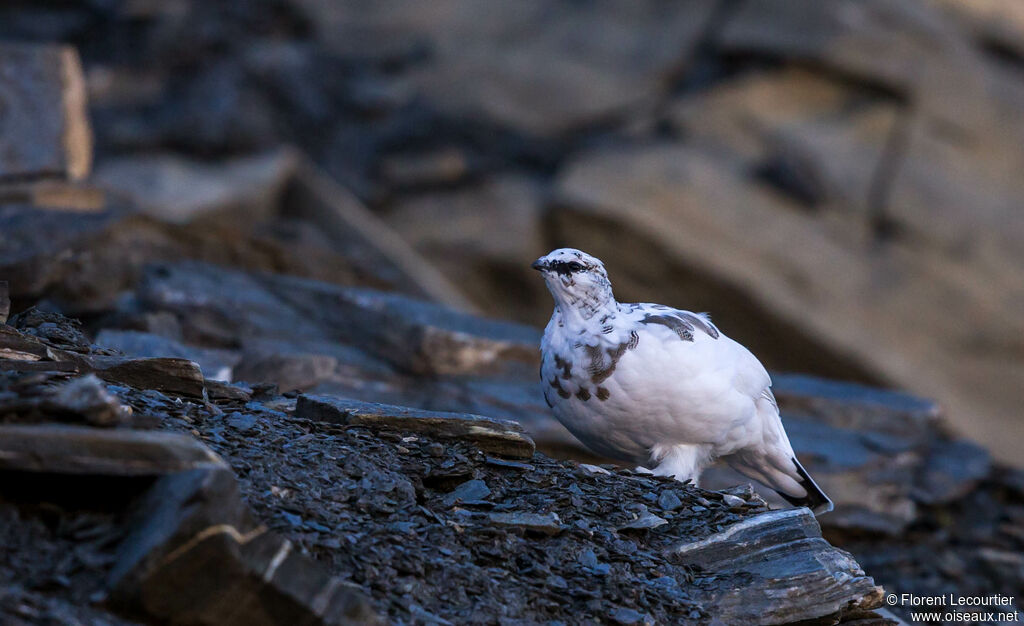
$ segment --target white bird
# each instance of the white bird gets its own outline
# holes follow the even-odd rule
[[[795,506],[807,506],[818,514],[832,510],[832,503],[798,462],[781,421],[768,372],[751,352],[719,331],[706,315],[649,303],[627,304],[616,302],[603,262],[578,250],[565,248],[552,251],[531,265],[542,273],[556,304],[542,340],[541,379],[545,398],[557,418],[573,435],[599,455],[649,468],[655,474],[697,482],[703,469],[720,456],[741,473],[769,487]]]

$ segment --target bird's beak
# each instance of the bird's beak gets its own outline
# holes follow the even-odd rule
[[[546,266],[544,262],[544,257],[538,259],[531,264],[531,268],[535,270],[542,271],[546,269]]]

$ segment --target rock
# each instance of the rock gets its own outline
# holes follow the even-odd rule
[[[789,374],[774,374],[772,389],[780,408],[784,410],[813,416],[833,426],[871,433],[883,432],[924,442],[933,433],[939,422],[940,409],[935,402],[904,392],[876,388],[858,384],[827,380],[810,376]]]
[[[194,397],[202,397],[204,382],[199,366],[189,360],[174,358],[134,358],[97,353],[73,323],[59,315],[53,317],[54,321],[46,321],[45,314],[31,310],[19,315],[19,319],[24,320],[26,315],[40,318],[38,325],[25,329],[24,333],[6,325],[0,327],[0,367],[10,369],[30,369],[92,373],[105,381],[125,384],[144,389],[154,389]]]
[[[749,184],[761,183],[771,186],[805,210],[824,212],[843,227],[833,226],[830,235],[858,242],[868,237],[869,215],[876,210],[880,163],[887,158],[893,133],[902,126],[903,118],[898,104],[882,97],[871,97],[832,76],[799,68],[785,67],[778,70],[744,75],[717,84],[707,91],[674,101],[669,117],[678,129],[709,150],[727,151],[730,158],[739,159],[753,176]]]
[[[117,350],[131,357],[156,357],[161,356],[185,359],[197,363],[206,380],[227,381],[232,380],[232,371],[242,357],[230,351],[211,348],[203,348],[185,345],[177,341],[152,333],[130,330],[103,329],[96,336],[96,345]]]
[[[346,258],[354,260],[365,273],[380,274],[386,283],[398,286],[405,292],[426,297],[436,302],[467,311],[473,311],[472,305],[461,291],[428,263],[347,190],[340,186],[312,163],[302,160],[299,166],[294,184],[290,186],[283,211],[285,215],[310,221],[328,237],[336,248],[346,250]]]
[[[285,185],[295,172],[297,158],[293,153],[279,151],[227,161],[223,164],[211,165],[170,155],[134,156],[101,161],[95,174],[95,180],[111,192],[130,199],[131,203],[145,213],[166,222],[182,224],[198,220],[208,223],[218,220],[230,221],[244,219],[254,223],[272,217],[278,208]]]
[[[257,224],[242,221],[231,226],[202,224],[190,227],[163,223],[151,217],[135,214],[123,206],[109,206],[98,212],[41,211],[31,206],[0,204],[0,222],[11,236],[0,240],[0,275],[19,277],[11,286],[12,298],[36,301],[44,296],[67,313],[106,312],[114,308],[119,295],[136,284],[146,264],[153,261],[194,258],[255,268],[275,268],[344,282],[355,280],[352,267],[334,253],[325,251],[322,242],[303,242],[301,255],[294,250],[295,240],[285,240],[285,228],[265,235],[253,231]],[[385,286],[381,281],[368,280],[372,285]]]
[[[651,617],[635,610],[624,607],[617,607],[610,612],[609,617],[614,623],[626,626],[640,625],[647,626],[652,626],[656,623]]]
[[[513,422],[492,419],[474,415],[437,412],[318,396],[301,395],[294,411],[297,417],[307,419],[374,428],[394,429],[406,432],[428,433],[435,437],[446,439],[451,438],[471,441],[485,451],[515,458],[531,458],[535,448],[532,440],[521,432],[521,427]]]
[[[886,2],[882,0],[853,4],[838,0],[817,3],[806,8],[778,0],[759,0],[743,4],[728,20],[717,39],[724,51],[773,55],[784,59],[821,64],[839,74],[844,74],[899,94],[945,122],[956,125],[985,114],[985,101],[972,90],[981,88],[982,61],[962,35],[940,14],[921,2]],[[976,85],[962,91],[953,85]]]
[[[558,515],[554,513],[543,514],[522,512],[513,512],[511,513],[489,513],[487,517],[489,523],[493,526],[511,528],[516,528],[552,536],[559,534],[562,530],[561,523]]]
[[[227,471],[190,472],[173,474],[158,480],[135,507],[135,529],[123,541],[119,559],[109,574],[113,603],[164,621],[175,623],[226,624],[269,624],[284,618],[291,623],[374,624],[379,622],[361,594],[328,574],[313,561],[293,549],[292,543],[273,534],[257,523],[239,498],[233,476]]]
[[[735,509],[741,508],[747,504],[746,501],[741,498],[727,493],[723,493],[722,496],[723,501],[727,504],[730,508]]]
[[[0,182],[44,178],[80,180],[89,174],[92,155],[92,139],[87,114],[87,97],[78,54],[73,48],[64,46],[14,43],[5,42],[0,48],[0,105],[6,121],[0,135]]]
[[[382,174],[389,183],[397,188],[450,184],[458,182],[468,174],[471,167],[468,156],[462,151],[456,148],[447,148],[426,153],[404,154],[395,154],[387,156],[381,163]]]
[[[43,410],[56,416],[71,415],[89,425],[98,426],[112,426],[121,420],[125,412],[117,398],[110,393],[95,375],[89,374],[71,380],[58,387],[53,394],[43,400]]]
[[[30,362],[45,359],[56,360],[56,353],[42,341],[30,335],[25,334],[8,325],[0,325],[0,359],[9,360],[26,361]]]
[[[244,354],[239,364],[235,369],[233,375],[236,380],[269,382],[276,384],[281,390],[309,390],[333,376],[338,366],[337,360],[330,356],[314,354],[283,355],[277,354]]]
[[[474,479],[461,484],[444,498],[444,502],[445,506],[450,507],[461,502],[479,501],[484,499],[492,492],[483,480]]]
[[[535,370],[540,335],[534,328],[481,318],[405,296],[366,289],[341,287],[287,276],[244,273],[197,263],[181,263],[151,267],[140,288],[140,304],[146,311],[171,311],[182,318],[186,339],[238,346],[245,339],[331,340],[355,346],[412,373],[437,375],[486,374],[511,370],[521,372]]]
[[[665,511],[673,511],[683,505],[680,499],[674,492],[668,491],[661,494],[658,499],[658,506]]]
[[[825,213],[809,213],[748,178],[742,162],[718,152],[672,142],[592,152],[580,156],[560,174],[552,219],[556,235],[605,260],[620,301],[659,301],[696,310],[714,310],[720,327],[753,350],[771,368],[809,371],[829,377],[899,386],[937,399],[953,416],[974,415],[955,424],[964,433],[978,437],[994,448],[997,458],[1010,458],[1013,453],[1006,444],[1006,424],[1015,423],[1007,394],[1021,373],[988,350],[969,358],[953,344],[1011,345],[1024,330],[1004,315],[1008,308],[982,309],[987,301],[1004,302],[1008,292],[982,294],[989,281],[977,281],[978,289],[950,302],[946,294],[960,283],[936,251],[923,253],[908,243],[892,242],[886,254],[862,254],[849,238],[850,227],[836,227]],[[854,293],[877,304],[871,307],[851,306],[849,296]],[[958,320],[985,319],[992,323],[966,328]],[[651,275],[676,276],[649,288]],[[934,342],[936,335],[952,338],[947,342]]]
[[[7,281],[0,281],[0,324],[6,323],[10,310],[9,286]]]
[[[100,212],[107,206],[108,200],[105,191],[89,183],[79,182],[67,182],[60,180],[41,179],[35,181],[0,185],[0,204],[27,204],[39,209],[81,212]]]
[[[88,354],[96,352],[82,331],[81,323],[77,320],[68,318],[58,313],[42,310],[36,307],[31,307],[13,316],[8,324],[24,335],[35,338],[45,343],[56,351],[51,354],[60,354],[64,349],[72,352]]]
[[[341,283],[396,288],[469,309],[473,307],[456,289],[379,220],[358,204],[346,204],[347,192],[303,169],[284,179],[291,155],[276,153],[260,161],[235,163],[239,178],[269,176],[268,184],[278,191],[261,195],[261,211],[254,211],[251,185],[221,183],[201,197],[177,201],[197,223],[170,223],[164,220],[187,221],[185,213],[171,215],[172,207],[149,205],[148,211],[162,218],[145,215],[123,195],[109,199],[105,206],[91,212],[39,210],[32,206],[0,203],[0,223],[9,236],[0,240],[0,275],[19,277],[11,286],[11,297],[34,302],[44,295],[67,313],[109,311],[120,294],[136,284],[146,263],[192,258],[247,268],[279,271]],[[233,219],[239,210],[245,212],[246,219]],[[198,210],[207,214],[198,220]]]
[[[585,463],[581,463],[579,467],[585,471],[592,474],[599,474],[610,475],[611,473],[609,470],[602,467],[590,464]]]
[[[619,530],[649,530],[667,524],[667,520],[651,513],[644,508],[639,514],[637,518],[619,527]]]
[[[941,441],[931,449],[913,495],[918,502],[928,505],[945,504],[961,499],[993,473],[990,455],[981,447],[969,441]]]
[[[598,565],[598,561],[595,554],[591,548],[584,549],[579,555],[578,558],[579,563],[585,567],[592,569],[596,568]]]
[[[928,3],[940,9],[961,25],[985,46],[1015,53],[1020,57],[1024,52],[1024,12],[1017,3],[994,0],[981,0],[976,2],[964,3],[953,0],[928,0]]]
[[[174,358],[134,358],[99,356],[85,356],[74,359],[81,371],[94,373],[103,380],[123,384],[142,389],[153,389],[164,392],[198,398],[203,396],[204,380],[198,365],[192,361]]]
[[[725,623],[750,623],[781,624],[816,618],[847,619],[879,605],[883,592],[859,567],[847,553],[832,547],[824,540],[813,515],[807,509],[790,509],[759,514],[703,539],[674,546],[670,552],[682,562],[715,572],[720,576],[731,574],[750,576],[754,583],[741,589],[712,592],[707,611]],[[774,556],[766,559],[768,551]]]
[[[829,125],[840,126],[848,117],[854,99],[866,97],[861,93],[826,74],[796,67],[784,66],[776,70],[746,74],[709,85],[708,89],[672,100],[665,117],[674,129],[686,133],[696,145],[723,150],[755,166],[765,162],[769,157],[772,139],[776,133],[793,128],[811,128]]]
[[[167,432],[100,429],[76,426],[36,425],[0,425],[0,471],[12,471],[101,476],[154,476],[189,470],[217,470],[225,467],[220,459],[192,437]]]
[[[539,324],[546,320],[538,317],[536,304],[548,296],[542,282],[522,272],[524,262],[546,253],[542,224],[542,188],[539,181],[524,175],[500,175],[459,189],[420,193],[392,204],[385,217],[388,223],[421,254],[442,271],[470,297],[478,309],[489,315],[515,318]]]
[[[430,61],[419,65],[411,76],[420,93],[447,116],[457,119],[480,117],[532,136],[556,136],[614,117],[653,100],[672,76],[687,67],[692,53],[715,7],[711,2],[684,2],[665,7],[654,2],[634,2],[627,8],[602,3],[585,9],[569,3],[553,5],[532,1],[498,9],[455,0],[446,2],[443,9],[427,11],[414,3],[398,2],[386,6],[371,4],[355,14],[337,11],[332,3],[319,0],[303,0],[299,3],[312,15],[322,42],[344,54],[400,58],[410,53],[409,47],[423,49]],[[492,44],[500,39],[500,50]]]
[[[256,417],[250,414],[236,412],[226,416],[225,421],[229,427],[244,432],[250,431],[256,427],[257,421]]]
[[[252,399],[252,391],[247,385],[241,384],[231,384],[209,379],[205,380],[204,387],[210,400],[216,401],[217,400],[223,401],[228,400],[239,401],[245,403]]]

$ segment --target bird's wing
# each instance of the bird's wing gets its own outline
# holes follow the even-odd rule
[[[723,369],[723,374],[730,376],[730,382],[735,390],[745,394],[755,401],[759,398],[764,397],[775,403],[770,388],[772,383],[768,372],[757,358],[743,346],[722,334],[706,313],[698,313],[650,303],[640,303],[632,305],[622,305],[631,308],[630,315],[636,323],[648,325],[659,325],[673,330],[682,340],[691,341],[700,334],[716,341],[707,344],[714,347],[713,352],[715,366]]]

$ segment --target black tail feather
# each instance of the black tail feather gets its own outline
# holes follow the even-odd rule
[[[780,496],[794,506],[807,506],[815,515],[819,515],[829,512],[833,510],[833,503],[828,497],[813,480],[795,457],[791,459],[795,466],[800,479],[799,484],[804,488],[807,493],[806,497],[799,498],[795,498],[784,493],[778,492]]]

